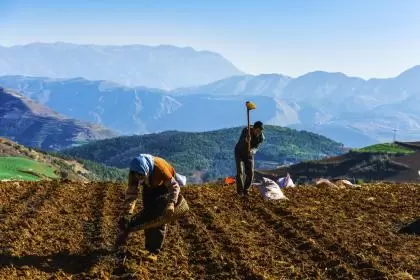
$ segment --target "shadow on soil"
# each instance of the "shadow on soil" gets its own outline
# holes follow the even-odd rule
[[[33,267],[45,272],[52,273],[56,272],[60,270],[66,273],[73,274],[77,274],[90,271],[88,270],[93,266],[103,257],[112,254],[113,252],[106,250],[97,250],[81,255],[76,254],[72,255],[67,252],[60,252],[55,254],[43,256],[33,255],[19,256],[12,256],[5,254],[0,254],[0,267],[13,266],[18,268],[29,267]]]

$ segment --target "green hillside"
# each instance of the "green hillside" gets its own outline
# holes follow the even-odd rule
[[[242,128],[237,127],[215,131],[195,133],[173,131],[139,136],[126,136],[92,142],[88,144],[61,151],[62,153],[120,168],[126,168],[133,157],[141,153],[148,153],[163,157],[173,164],[178,172],[190,176],[197,172],[201,172],[203,181],[233,174],[235,169],[234,156],[234,147],[240,135]],[[266,126],[265,131],[266,140],[256,157],[256,168],[262,167],[267,163],[280,165],[286,162],[295,162],[339,154],[341,150],[341,144],[319,135],[312,133],[275,126]]]
[[[416,152],[412,149],[393,143],[380,143],[382,144],[378,144],[369,146],[359,149],[356,149],[352,151],[363,152],[381,153],[400,154],[411,154]]]
[[[67,179],[75,181],[114,181],[123,182],[127,180],[128,170],[104,165],[100,163],[52,152],[45,151],[35,148],[26,147],[4,137],[0,137],[0,180],[38,180],[42,178],[54,178]]]
[[[13,180],[23,180],[34,181],[46,178],[58,178],[58,176],[54,173],[54,169],[50,166],[46,164],[35,161],[27,158],[19,157],[0,157],[0,180],[8,179]]]

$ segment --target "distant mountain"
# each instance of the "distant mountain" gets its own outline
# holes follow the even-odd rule
[[[324,136],[339,142],[344,143],[346,147],[362,147],[374,144],[378,142],[375,138],[375,135],[370,135],[362,130],[352,127],[351,123],[345,124],[336,124],[332,122],[330,123],[326,123],[321,125],[317,125],[311,126],[308,124],[293,124],[288,127],[298,130],[310,131]]]
[[[28,45],[8,47],[0,47],[0,75],[13,75],[42,76],[56,78],[70,78],[81,77],[92,80],[109,80],[127,86],[143,86],[168,90],[180,87],[194,86],[208,83],[235,75],[244,74],[219,54],[206,51],[196,51],[190,47],[182,48],[166,45],[155,46],[133,45],[119,46],[81,45],[66,43],[34,43]]]
[[[353,77],[349,77],[341,73],[332,73],[320,71],[311,72],[293,79],[279,75],[266,75],[233,77],[202,86],[188,89],[178,89],[171,92],[177,95],[203,95],[207,93],[212,96],[238,95],[251,99],[261,95],[272,97],[276,107],[275,117],[270,118],[270,124],[285,125],[293,128],[311,131],[321,134],[352,147],[361,147],[379,142],[390,141],[393,137],[393,130],[397,128],[399,140],[412,141],[420,138],[420,111],[416,108],[420,97],[420,66],[416,66],[402,73],[394,78],[365,80]]]
[[[139,134],[161,132],[166,130],[195,131],[206,131],[242,125],[246,124],[245,103],[246,98],[240,96],[226,97],[214,97],[201,95],[181,96],[171,96],[163,91],[143,88],[129,88],[102,81],[90,81],[79,78],[66,80],[45,78],[34,78],[15,76],[0,77],[0,85],[18,90],[30,98],[48,106],[58,112],[71,118],[97,123],[123,134]],[[264,110],[256,110],[252,114],[252,120],[261,119],[265,121],[276,118],[277,107],[272,97],[261,96],[253,98]]]
[[[170,161],[180,173],[189,176],[189,181],[193,180],[199,182],[235,174],[234,147],[240,135],[242,128],[236,127],[208,132],[194,133],[167,131],[162,133],[137,136],[127,136],[97,141],[84,145],[61,151],[62,153],[121,168],[126,168],[133,157],[141,153],[148,153],[163,157]],[[266,139],[256,157],[256,168],[274,167],[287,163],[319,158],[338,154],[342,151],[341,144],[319,135],[306,132],[299,132],[291,129],[274,126],[266,126],[265,133]]]
[[[15,92],[0,87],[0,136],[8,138],[26,146],[42,148],[46,150],[56,150],[78,144],[93,140],[109,138],[117,135],[116,133],[101,126],[67,118],[38,103],[31,100]]]
[[[234,76],[202,86],[177,89],[170,92],[170,94],[177,95],[201,95],[224,96],[258,96],[281,97],[283,90],[292,79],[292,78],[286,76],[275,74],[263,74],[256,76],[249,75],[241,76]]]
[[[129,88],[102,81],[88,81],[80,78],[67,80],[13,76],[0,77],[0,85],[16,89],[29,97],[49,106],[56,111],[72,118],[98,123],[124,134],[139,134],[161,132],[167,130],[198,132],[246,125],[245,100],[251,100],[257,104],[257,110],[251,111],[251,121],[260,120],[267,124],[285,126],[297,129],[315,132],[351,147],[361,147],[381,142],[391,142],[396,132],[397,140],[406,141],[417,141],[420,137],[420,111],[416,108],[420,97],[420,66],[405,71],[395,78],[366,80],[347,76],[341,73],[313,72],[294,78],[274,74],[254,76],[249,75],[232,77],[198,87],[176,89],[171,91],[143,88]]]
[[[169,96],[163,94],[165,91],[140,88],[129,88],[108,82],[102,81],[89,81],[81,78],[69,79],[31,78],[17,76],[1,77],[0,85],[7,87],[13,88],[21,92],[26,96],[51,108],[58,112],[71,118],[100,124],[115,130],[123,134],[131,134],[146,133],[150,132],[147,126],[148,122],[157,119],[178,109],[181,105],[178,101]]]

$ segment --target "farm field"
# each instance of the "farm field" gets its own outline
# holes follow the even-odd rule
[[[406,223],[418,218],[420,211],[420,184],[365,184],[360,188],[331,189],[311,186],[301,186],[284,190],[289,201],[273,202],[264,201],[257,190],[253,190],[249,199],[237,198],[233,186],[211,185],[185,187],[181,190],[192,210],[186,217],[168,226],[164,248],[156,263],[145,262],[142,257],[144,237],[143,232],[136,232],[131,235],[126,248],[126,258],[124,263],[112,248],[117,232],[117,220],[120,213],[119,207],[124,197],[125,184],[105,183],[86,183],[66,181],[41,181],[37,182],[0,182],[0,279],[420,279],[420,236],[397,232]],[[140,201],[137,209],[141,209]]]
[[[45,178],[57,178],[58,176],[54,173],[54,169],[44,163],[39,162],[27,158],[19,157],[0,157],[0,180],[8,179],[19,180],[23,180],[34,181],[39,180]]]

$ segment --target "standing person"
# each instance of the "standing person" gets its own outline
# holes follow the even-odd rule
[[[248,195],[250,189],[254,174],[254,157],[258,149],[265,139],[263,132],[264,127],[262,121],[256,121],[253,126],[250,127],[250,137],[249,139],[248,129],[247,127],[243,129],[239,139],[235,147],[235,158],[237,175],[236,176],[237,193],[240,195]],[[243,172],[242,163],[244,164],[246,177],[245,180],[245,185],[243,182]],[[248,152],[248,144],[250,141],[250,149]]]
[[[140,154],[131,161],[127,188],[123,205],[123,215],[119,221],[119,227],[123,232],[128,229],[135,230],[138,225],[145,222],[145,219],[150,219],[163,215],[173,215],[177,203],[181,198],[179,185],[175,178],[176,174],[175,170],[168,162],[161,158],[147,154]],[[145,229],[145,246],[148,253],[145,260],[153,261],[157,261],[157,256],[162,248],[166,231],[166,225]],[[143,186],[142,194],[143,206],[142,215],[132,217],[135,208],[139,193],[139,186]]]

